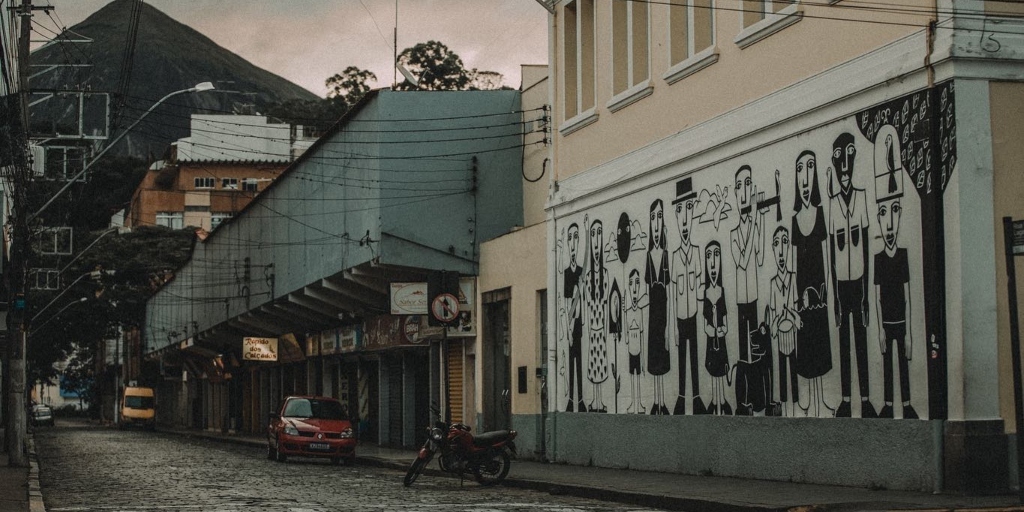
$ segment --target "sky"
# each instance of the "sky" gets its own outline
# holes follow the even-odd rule
[[[326,78],[352,65],[375,72],[378,80],[373,87],[388,87],[393,80],[393,46],[396,0],[144,0],[150,5],[198,31],[257,66],[277,74],[321,96],[327,95]],[[547,11],[534,0],[399,0],[398,5],[398,51],[429,40],[441,41],[461,57],[466,68],[500,72],[504,77],[504,86],[520,87],[520,64],[547,64]],[[36,22],[50,26],[71,27],[105,5],[110,0],[34,0],[37,5],[51,4],[55,7],[52,19],[37,11]]]

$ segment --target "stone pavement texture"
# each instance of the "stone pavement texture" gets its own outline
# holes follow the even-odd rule
[[[741,512],[778,511],[805,512],[896,510],[946,511],[1024,511],[1016,495],[970,496],[870,489],[707,476],[696,476],[635,470],[576,466],[530,461],[514,460],[506,485],[669,510],[721,512]],[[369,444],[360,444],[356,450],[357,462],[405,470],[417,454],[413,451],[384,448]],[[267,441],[261,436],[188,430],[172,431],[182,435],[203,437],[228,442],[264,446]]]
[[[948,511],[957,510],[1024,511],[1014,495],[984,496],[966,496],[868,489],[705,476],[696,476],[623,469],[598,468],[515,460],[505,485],[550,492],[672,510],[725,512],[776,511],[811,512],[881,510],[909,510]],[[31,468],[10,468],[5,454],[0,454],[0,512],[45,511],[39,491],[38,468],[33,446],[30,450]],[[383,448],[363,443],[356,449],[359,463],[405,470],[416,455],[414,451]],[[228,434],[191,430],[161,430],[166,432],[246,445],[266,446],[262,436]]]

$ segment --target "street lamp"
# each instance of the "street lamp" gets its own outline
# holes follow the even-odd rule
[[[30,222],[41,214],[55,200],[87,172],[92,165],[99,161],[102,156],[113,147],[138,124],[161,104],[168,99],[174,96],[187,93],[200,92],[214,90],[215,86],[210,82],[202,82],[191,88],[181,90],[170,93],[166,95],[155,103],[145,112],[106,146],[74,176],[68,180],[66,184],[59,190],[36,212],[28,217],[28,221]]]
[[[35,328],[33,332],[38,332],[46,325],[54,319],[59,316],[66,310],[72,306],[76,304],[84,302],[88,300],[88,297],[83,297],[67,304],[61,309],[59,311],[52,315],[44,322]],[[38,313],[33,319],[39,316]]]

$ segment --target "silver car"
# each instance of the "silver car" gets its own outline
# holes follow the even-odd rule
[[[50,406],[43,404],[37,404],[32,407],[32,421],[33,425],[40,426],[46,425],[47,426],[54,426],[54,420],[52,408]]]

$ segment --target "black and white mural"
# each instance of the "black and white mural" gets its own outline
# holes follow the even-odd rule
[[[730,415],[915,419],[945,416],[945,358],[943,312],[942,192],[956,165],[952,82],[865,110],[825,126],[700,170],[681,169],[677,179],[556,220],[558,411],[666,415]]]

